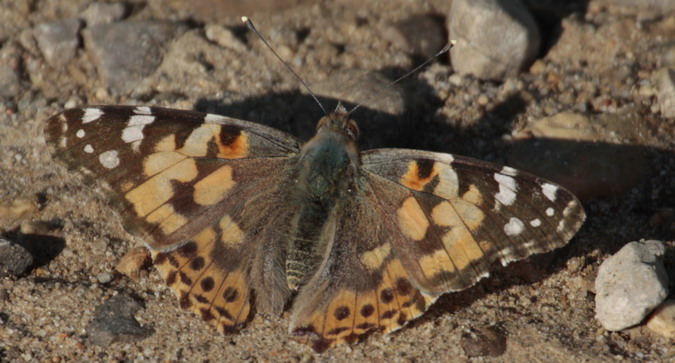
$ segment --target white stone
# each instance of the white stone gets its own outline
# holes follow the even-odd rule
[[[453,0],[448,22],[448,31],[451,38],[458,41],[451,53],[453,69],[460,74],[472,74],[482,79],[503,79],[510,76],[514,76],[528,67],[536,57],[540,47],[541,39],[540,33],[536,22],[528,9],[521,0],[500,1],[496,0]]]
[[[603,262],[600,267],[595,282],[596,295],[595,299],[596,307],[596,317],[605,329],[612,331],[618,331],[638,324],[658,306],[663,302],[668,295],[668,277],[663,264],[663,255],[666,249],[661,241],[650,240],[643,242],[632,242],[627,244],[618,252]]]

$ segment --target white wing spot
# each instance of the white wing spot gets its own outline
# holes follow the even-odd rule
[[[577,203],[575,200],[571,200],[563,211],[563,216],[568,217],[577,207]]]
[[[64,114],[60,114],[60,116],[59,118],[61,122],[61,127],[63,135],[64,134],[66,133],[68,129],[68,125],[67,121],[68,121]]]
[[[118,152],[115,150],[112,150],[101,153],[99,156],[99,160],[102,166],[108,169],[112,169],[116,167],[120,164],[120,161],[118,156]]]
[[[562,231],[566,230],[566,222],[564,219],[560,221],[556,229],[558,233],[559,232],[564,232]]]
[[[515,217],[511,217],[510,221],[506,224],[504,226],[504,232],[509,236],[515,236],[520,234],[524,230],[524,226],[523,222],[519,219]]]
[[[85,124],[94,121],[98,119],[104,114],[102,110],[97,108],[85,108],[84,110],[84,114],[82,118],[82,123]]]
[[[83,129],[79,129],[76,133],[76,136],[79,138],[83,138],[86,134],[84,130]]]
[[[512,247],[505,247],[501,252],[501,263],[504,267],[508,265],[508,264],[516,259],[513,254],[513,250]]]
[[[131,116],[128,122],[128,127],[137,126],[144,126],[153,122],[154,122],[155,118],[154,116],[148,115],[134,115],[132,116]]]
[[[533,227],[537,227],[541,226],[541,220],[537,218],[535,219],[534,219],[530,221],[530,225]]]
[[[543,193],[550,201],[555,202],[556,198],[556,194],[559,187],[556,185],[548,183],[544,183],[541,187]]]
[[[144,106],[139,106],[134,109],[134,113],[141,115],[151,115],[152,113],[150,107]]]
[[[127,127],[123,130],[122,135],[122,140],[126,143],[130,143],[138,140],[142,140],[144,136],[142,131],[145,126],[154,122],[155,118],[154,116],[146,115],[135,115],[131,116],[127,124]]]
[[[89,153],[93,153],[94,151],[93,147],[89,144],[86,144],[84,148],[84,152]]]
[[[547,208],[545,212],[547,216],[551,217],[555,214],[555,210],[553,208],[549,207],[550,208]]]
[[[518,171],[515,169],[507,166],[503,166],[503,167],[500,171],[501,174],[504,174],[509,176],[513,176],[517,175]]]
[[[204,118],[204,121],[207,123],[212,123],[221,124],[227,119],[223,116],[214,114],[206,114]]]
[[[495,198],[502,204],[508,206],[512,205],[516,199],[516,195],[517,185],[515,180],[513,177],[503,174],[495,173],[494,178],[499,184],[499,192],[495,194]]]
[[[532,240],[531,240],[522,245],[522,246],[527,249],[531,249],[536,246],[536,241]]]

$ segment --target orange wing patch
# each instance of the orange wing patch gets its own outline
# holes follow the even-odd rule
[[[219,150],[218,157],[229,159],[243,158],[249,155],[249,139],[248,134],[244,132],[239,128],[233,127],[221,126],[218,134],[215,138]]]
[[[216,326],[219,331],[229,333],[238,331],[248,319],[250,312],[249,286],[243,270],[226,271],[213,262],[210,256],[218,237],[211,227],[204,230],[193,239],[174,251],[161,253],[153,252],[153,257],[157,269],[177,296],[182,308],[189,309],[198,314],[206,321]]]
[[[408,171],[401,177],[400,182],[403,185],[414,190],[422,191],[427,184],[433,180],[433,179],[438,173],[434,166],[433,162],[429,163],[418,161],[410,161],[408,165]]]
[[[368,335],[374,332],[387,333],[398,329],[409,321],[422,314],[435,299],[435,297],[423,294],[412,285],[407,273],[398,258],[388,262],[382,270],[383,278],[377,289],[370,291],[355,291],[346,289],[335,293],[333,298],[322,309],[319,305],[311,314],[295,316],[291,325],[291,333],[296,341],[309,345],[318,352],[322,352],[331,347],[345,343],[351,344],[360,341]]]

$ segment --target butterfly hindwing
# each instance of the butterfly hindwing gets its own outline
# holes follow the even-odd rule
[[[355,342],[374,332],[387,333],[397,329],[424,312],[436,297],[421,293],[415,286],[394,249],[389,231],[382,219],[386,213],[378,204],[376,195],[367,182],[350,198],[343,199],[336,207],[330,217],[325,238],[330,240],[329,252],[313,278],[302,287],[292,309],[290,331],[296,340],[308,344],[319,352],[338,344]]]
[[[585,217],[583,209],[577,199],[563,187],[515,169],[465,157],[421,151],[392,149],[370,150],[362,154],[363,169],[384,181],[376,190],[379,200],[397,213],[390,218],[395,226],[391,231],[394,248],[419,288],[425,293],[436,294],[467,288],[486,275],[492,262],[497,259],[504,265],[537,253],[547,252],[566,244],[581,226]]]

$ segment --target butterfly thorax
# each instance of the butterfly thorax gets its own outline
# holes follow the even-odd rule
[[[296,165],[294,183],[294,198],[300,207],[292,222],[286,266],[287,285],[293,290],[304,284],[330,249],[329,245],[332,223],[335,219],[334,213],[336,205],[350,194],[354,187],[360,163],[359,154],[355,141],[359,133],[355,122],[348,119],[344,113],[335,113],[321,119],[317,127],[317,134],[303,146]]]

